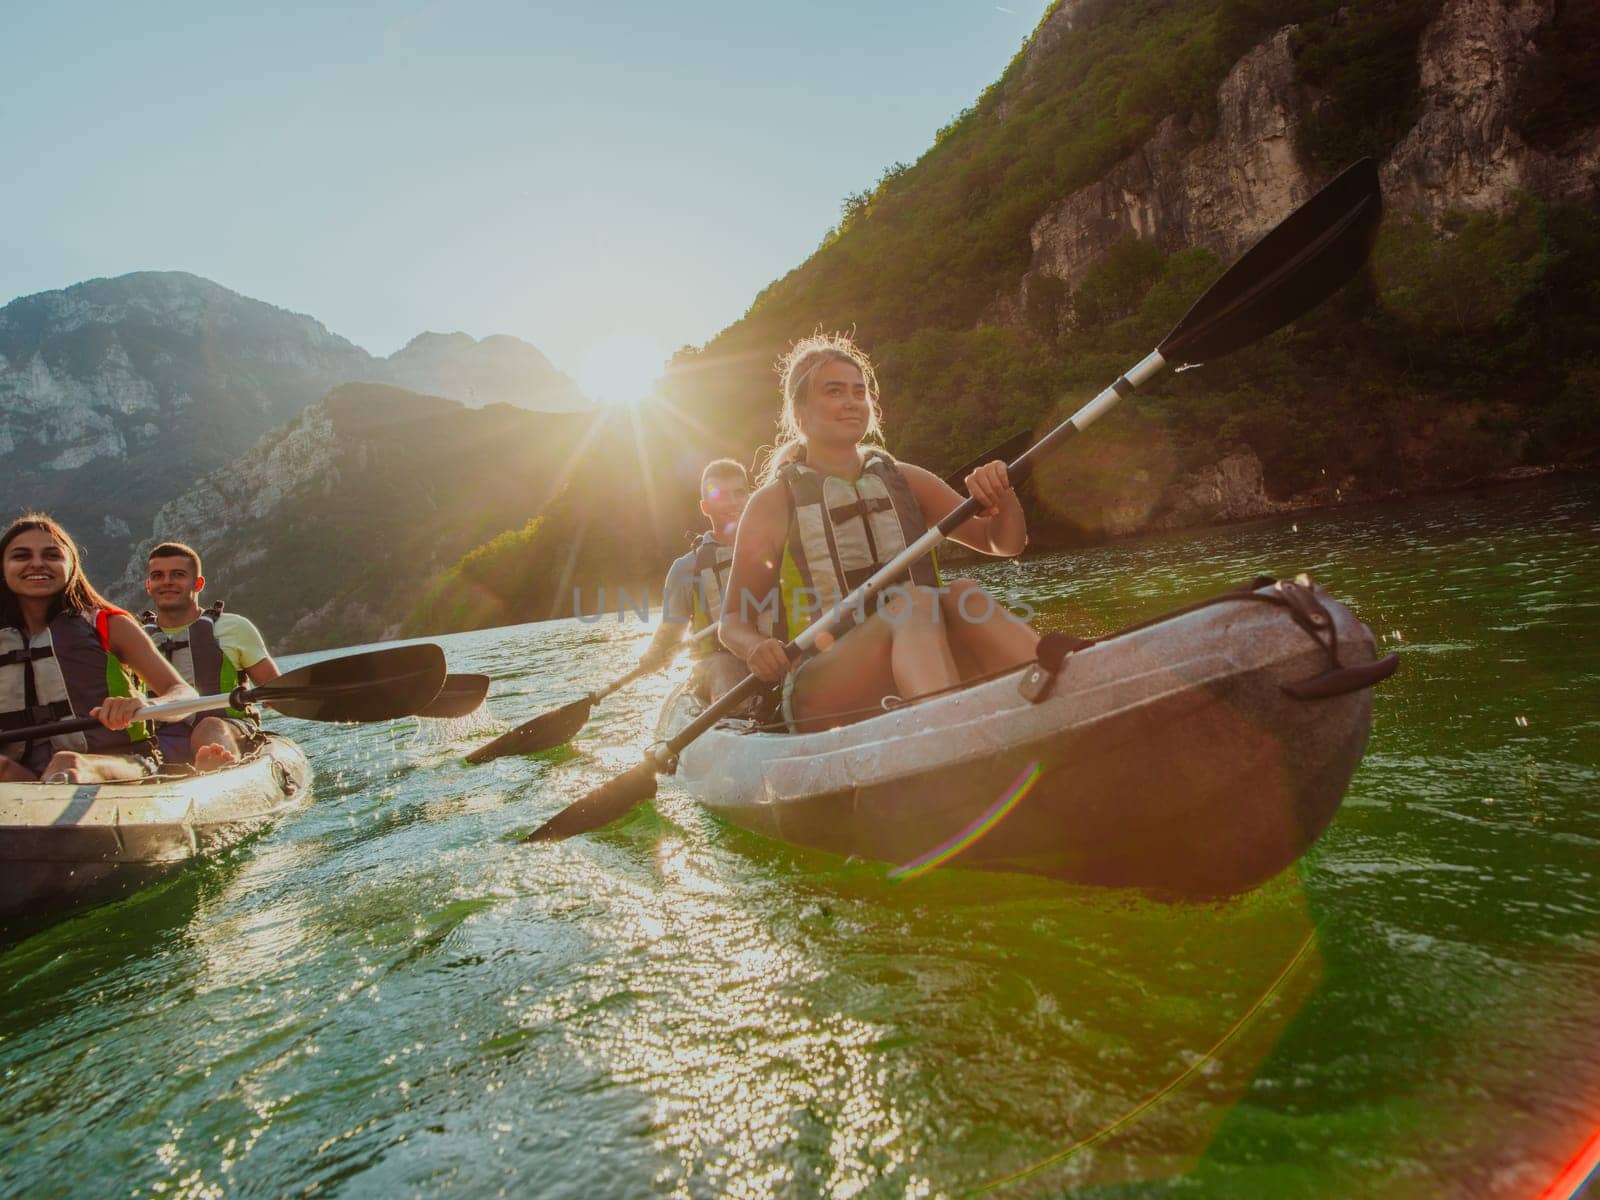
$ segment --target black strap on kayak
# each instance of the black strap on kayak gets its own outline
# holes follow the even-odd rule
[[[1029,665],[1019,684],[1020,694],[1031,703],[1038,704],[1047,698],[1053,690],[1056,679],[1064,668],[1069,655],[1095,644],[1094,639],[1083,639],[1067,633],[1053,632],[1042,636],[1037,646],[1035,662]]]
[[[1258,590],[1276,584],[1277,580],[1269,576],[1258,576],[1249,582],[1223,593],[1208,597],[1123,627],[1101,638],[1085,639],[1063,633],[1053,633],[1042,636],[1037,648],[1036,661],[1030,665],[1019,684],[1019,693],[1033,704],[1041,703],[1053,693],[1056,680],[1065,668],[1070,655],[1087,648],[1216,604],[1247,598],[1267,600]]]
[[[1287,611],[1295,622],[1328,657],[1328,670],[1309,679],[1281,685],[1286,693],[1300,700],[1326,699],[1371,686],[1393,674],[1399,663],[1395,653],[1359,666],[1345,667],[1339,659],[1337,625],[1317,596],[1310,576],[1303,574],[1290,582],[1263,575],[1235,588],[1127,626],[1103,638],[1083,640],[1066,634],[1049,634],[1041,638],[1035,663],[1026,671],[1019,686],[1022,696],[1035,704],[1048,697],[1072,653],[1217,604],[1240,601],[1268,603]]]

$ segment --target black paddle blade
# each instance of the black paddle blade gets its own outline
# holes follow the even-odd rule
[[[415,713],[420,717],[438,719],[448,719],[464,717],[479,709],[486,695],[491,681],[489,676],[481,674],[451,674],[446,676],[443,687],[433,701]]]
[[[1356,161],[1260,239],[1195,304],[1157,349],[1169,365],[1176,367],[1213,360],[1242,347],[1287,324],[1328,297],[1358,272],[1371,250],[1383,209],[1376,165],[1371,158]]]
[[[654,763],[647,761],[625,772],[590,792],[578,801],[560,811],[537,829],[522,839],[524,843],[562,840],[603,826],[619,818],[641,803],[654,797],[657,789],[657,769]]]
[[[447,671],[444,653],[437,645],[424,643],[390,648],[321,661],[290,671],[272,682],[249,690],[252,702],[268,704],[285,716],[324,722],[362,722],[381,721],[414,714],[434,700],[443,685]]]
[[[965,477],[984,464],[997,460],[1009,463],[1017,458],[1037,440],[1037,435],[1031,427],[1026,427],[1007,440],[974,458],[944,477],[944,482],[960,494],[966,495]]]
[[[501,757],[537,753],[567,743],[588,721],[592,704],[591,698],[585,698],[534,718],[492,740],[466,756],[466,763],[481,764]]]

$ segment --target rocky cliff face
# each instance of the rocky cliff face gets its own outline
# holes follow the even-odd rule
[[[20,299],[0,310],[0,512],[33,507],[53,510],[83,542],[91,571],[123,560],[128,529],[146,529],[152,512],[196,477],[241,454],[265,431],[286,420],[331,387],[361,372],[370,357],[314,320],[255,301],[191,274],[149,272],[85,283]]]
[[[329,406],[322,402],[309,407],[280,430],[267,437],[224,470],[203,477],[158,511],[154,521],[156,535],[139,541],[116,586],[122,596],[138,593],[144,579],[146,554],[157,541],[171,539],[206,547],[207,574],[228,573],[230,567],[248,566],[252,559],[251,547],[238,544],[232,534],[271,517],[287,498],[307,489],[330,493],[341,485],[339,462],[346,448],[339,443]]]
[[[1082,7],[1084,0],[1060,0],[1042,19],[1022,52],[1018,82],[1018,92],[1035,82],[1042,63],[1057,50],[1063,38],[1076,27],[1078,10]],[[1006,120],[1014,109],[1014,103],[1003,101],[996,107],[994,115],[997,122]]]
[[[189,274],[152,272],[94,281],[17,300],[0,310],[0,456],[30,450],[30,466],[67,471],[98,458],[124,458],[207,407],[226,406],[249,441],[364,365],[368,355],[311,319],[271,307]]]
[[[1513,129],[1513,107],[1517,82],[1538,51],[1536,35],[1554,21],[1559,0],[1451,0],[1424,36],[1419,57],[1423,110],[1421,117],[1383,165],[1384,190],[1391,205],[1435,216],[1449,208],[1502,213],[1512,205],[1519,190],[1566,203],[1593,203],[1600,194],[1600,126],[1579,133],[1559,156],[1531,146]]]
[[[1217,127],[1207,138],[1197,118],[1186,123],[1175,116],[1165,119],[1149,142],[1096,183],[1061,200],[1035,223],[1030,233],[1034,253],[1029,277],[1048,276],[1074,287],[1115,242],[1129,235],[1152,241],[1168,252],[1192,246],[1206,246],[1228,259],[1255,240],[1312,192],[1312,182],[1298,164],[1293,134],[1308,99],[1297,80],[1287,27],[1242,58],[1219,90]]]
[[[1031,286],[1045,277],[1075,288],[1115,241],[1130,235],[1153,241],[1165,251],[1203,245],[1229,260],[1324,182],[1296,151],[1296,134],[1321,98],[1297,77],[1291,27],[1286,27],[1241,58],[1218,91],[1215,129],[1169,116],[1148,142],[1094,184],[1062,198],[1031,227],[1033,258],[1019,296],[1001,297],[992,316],[1019,320]],[[1511,117],[1516,80],[1537,52],[1534,34],[1552,23],[1558,0],[1446,0],[1419,49],[1422,116],[1381,166],[1386,198],[1392,209],[1435,216],[1452,207],[1504,213],[1513,205],[1519,188],[1559,202],[1593,204],[1600,196],[1600,126],[1580,133],[1559,157],[1530,146],[1514,132]]]

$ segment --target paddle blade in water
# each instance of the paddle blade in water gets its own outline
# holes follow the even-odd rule
[[[444,684],[439,693],[431,702],[415,714],[420,717],[436,719],[453,719],[470,715],[481,706],[491,682],[489,676],[480,674],[451,674],[446,677]]]
[[[268,684],[249,690],[254,702],[268,704],[285,716],[324,722],[358,722],[381,721],[414,714],[436,698],[447,674],[444,652],[436,645],[424,643],[397,647],[329,659],[292,670]]]
[[[1369,255],[1383,210],[1376,163],[1364,158],[1349,167],[1258,241],[1203,295],[1157,349],[1165,361],[1174,367],[1211,361],[1244,346],[1294,320],[1332,294],[1357,273]]]
[[[590,698],[586,697],[562,708],[536,717],[505,733],[466,756],[465,761],[472,764],[481,764],[500,757],[537,753],[566,743],[579,731],[589,718],[592,702]]]
[[[524,843],[560,840],[599,828],[624,815],[639,804],[656,796],[657,770],[653,763],[645,762],[621,774],[561,811],[523,839]]]

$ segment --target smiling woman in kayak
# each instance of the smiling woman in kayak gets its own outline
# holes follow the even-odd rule
[[[156,701],[186,700],[196,695],[129,614],[106,601],[85,578],[76,544],[59,524],[44,514],[29,514],[12,522],[0,537],[0,751],[0,780],[23,781],[38,779],[77,783],[135,779],[154,772],[160,760],[148,730],[131,718],[147,700],[141,695],[129,670],[158,693]],[[76,716],[97,716],[102,728],[30,742],[7,742],[4,731]]]
[[[723,643],[766,682],[785,680],[785,715],[796,730],[807,731],[867,716],[890,695],[908,698],[944,689],[976,674],[1002,670],[1032,660],[1038,635],[966,579],[942,587],[933,561],[923,558],[899,587],[888,589],[866,621],[790,675],[783,641],[756,629],[758,613],[776,600],[791,639],[965,499],[937,477],[920,467],[898,462],[874,444],[881,436],[875,376],[867,356],[844,335],[818,335],[796,343],[781,364],[783,399],[779,440],[739,526],[729,588],[721,629]],[[1020,553],[1027,541],[1024,513],[1007,479],[1004,462],[988,462],[965,478],[970,493],[985,509],[954,532],[953,539],[985,554],[1011,556]]]

